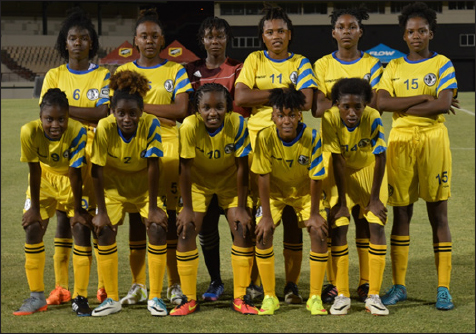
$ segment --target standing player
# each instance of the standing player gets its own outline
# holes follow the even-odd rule
[[[311,110],[313,91],[316,87],[315,77],[310,62],[306,57],[288,51],[293,32],[293,25],[287,14],[279,7],[270,7],[266,6],[265,13],[259,23],[260,36],[267,50],[257,51],[250,54],[246,59],[239,77],[236,81],[235,100],[238,106],[252,107],[252,113],[248,121],[251,144],[254,152],[255,141],[258,131],[273,124],[271,117],[272,108],[269,104],[270,91],[275,88],[285,88],[291,83],[305,95],[305,104],[303,110]],[[283,237],[284,248],[283,252],[285,261],[286,283],[284,294],[286,303],[302,303],[302,298],[298,291],[298,283],[301,269],[302,255],[302,231],[297,226],[297,216],[290,207],[285,209],[283,216],[284,238]],[[255,206],[258,196],[257,183],[257,176],[251,172],[250,187]]]
[[[200,46],[205,49],[207,53],[207,57],[185,65],[190,81],[194,90],[197,91],[199,87],[207,83],[217,83],[221,84],[227,88],[233,99],[235,88],[235,82],[242,68],[243,63],[226,56],[227,46],[232,42],[231,28],[226,20],[216,17],[208,17],[202,22],[197,35]],[[220,238],[218,226],[220,211],[218,204],[216,195],[214,195],[208,207],[207,214],[203,219],[204,223],[199,234],[199,238],[204,258],[211,280],[211,282],[206,292],[202,296],[203,299],[213,301],[218,299],[224,290],[224,285],[221,278],[220,269]],[[250,112],[249,108],[237,107],[233,102],[233,111],[240,113],[245,118],[249,116]],[[256,284],[256,278],[252,278],[252,282]],[[190,109],[193,109],[193,105],[190,105]],[[252,268],[256,269],[256,265]]]
[[[346,78],[338,81],[333,87],[331,93],[332,101],[336,106],[325,112],[322,121],[322,130],[323,150],[332,153],[332,164],[339,196],[330,198],[330,209],[329,219],[332,229],[332,252],[339,255],[335,260],[336,272],[336,284],[339,295],[335,299],[330,309],[330,313],[334,315],[346,315],[351,305],[348,280],[349,258],[348,254],[347,235],[350,216],[349,212],[357,205],[360,209],[360,213],[369,223],[370,236],[369,251],[369,292],[365,302],[366,309],[374,315],[388,315],[388,311],[379,299],[379,294],[385,266],[386,244],[384,227],[387,220],[386,202],[388,197],[386,171],[386,145],[384,139],[383,125],[378,111],[366,106],[370,103],[372,96],[372,90],[367,80],[358,78]]]
[[[306,306],[313,316],[327,314],[320,298],[328,254],[327,249],[327,226],[324,209],[320,204],[322,189],[322,180],[326,174],[322,161],[320,136],[317,131],[306,127],[302,120],[302,110],[306,100],[305,95],[291,84],[288,89],[276,88],[271,91],[269,102],[273,109],[272,118],[275,125],[265,128],[258,133],[255,145],[255,154],[252,165],[252,171],[258,175],[259,197],[260,206],[257,214],[256,239],[256,259],[262,281],[265,296],[258,315],[272,315],[280,307],[275,292],[275,273],[273,243],[273,236],[275,228],[280,222],[283,211],[286,206],[292,207],[298,218],[298,228],[307,227],[311,239],[310,266],[310,295]]]
[[[98,237],[99,265],[103,274],[108,298],[92,311],[92,316],[104,316],[121,311],[118,293],[118,257],[116,239],[118,226],[122,224],[126,212],[139,212],[145,225],[149,239],[148,250],[148,257],[150,292],[147,309],[155,316],[166,316],[167,312],[161,293],[166,263],[166,245],[167,215],[159,194],[159,158],[163,156],[161,138],[160,123],[155,116],[143,113],[144,108],[143,97],[149,89],[147,79],[135,71],[120,71],[111,77],[110,85],[114,92],[111,102],[112,115],[99,121],[94,141],[91,160],[93,164],[92,173],[98,208],[93,223]]]
[[[81,168],[85,165],[84,150],[86,143],[86,130],[79,122],[69,119],[69,109],[68,100],[64,92],[57,88],[48,90],[44,95],[40,107],[40,119],[31,122],[21,127],[21,161],[29,163],[29,183],[22,221],[22,225],[26,233],[25,254],[25,269],[30,291],[30,298],[26,299],[21,307],[12,314],[17,315],[27,315],[37,312],[47,310],[47,303],[44,293],[44,279],[45,249],[43,238],[50,218],[54,215],[56,208],[60,208],[70,217],[76,241],[90,238],[90,232],[91,216],[81,207],[82,189],[82,181]],[[89,278],[89,260],[91,253],[90,239],[88,247],[78,246],[78,250],[86,256],[86,268]],[[84,304],[81,298],[81,313],[90,311],[86,299]]]
[[[379,60],[358,49],[358,43],[363,34],[363,26],[362,21],[368,19],[369,15],[364,7],[335,10],[331,13],[332,36],[337,44],[338,50],[321,58],[314,63],[314,72],[316,76],[318,89],[314,92],[314,96],[312,112],[315,117],[323,117],[325,110],[332,108],[331,93],[333,84],[341,78],[348,78],[355,77],[368,80],[373,90],[373,95],[369,106],[376,109],[376,88],[382,74],[382,66]],[[370,234],[367,220],[359,218],[360,206],[355,206],[352,213],[356,227],[356,245],[359,259],[360,277],[357,291],[359,300],[363,302],[367,298],[369,286],[369,238]],[[335,286],[335,272],[333,268],[334,258],[338,258],[340,254],[334,254],[328,258],[327,273],[328,283],[323,290],[322,300],[326,303],[333,303],[337,290]],[[332,196],[337,196],[332,166],[332,161],[330,152],[323,152],[325,164],[328,170],[328,175],[323,182],[323,187],[328,199]],[[331,235],[329,235],[327,246],[331,247]]]
[[[387,65],[378,88],[378,100],[379,110],[393,112],[392,129],[389,136],[388,162],[389,204],[393,206],[394,218],[391,235],[391,250],[393,286],[382,298],[384,305],[392,305],[407,298],[405,280],[410,242],[409,229],[413,211],[413,204],[419,197],[426,201],[428,215],[433,233],[433,246],[438,278],[438,284],[436,308],[440,310],[452,310],[454,306],[449,290],[451,266],[452,243],[447,214],[447,201],[450,196],[450,190],[452,170],[451,163],[451,154],[447,129],[443,124],[445,120],[443,114],[449,113],[457,93],[457,84],[453,64],[448,58],[429,49],[429,44],[434,35],[436,27],[436,12],[423,3],[417,2],[404,7],[399,18],[399,24],[404,30],[403,37],[409,47],[409,55],[393,60]],[[401,172],[406,171],[403,178]]]
[[[84,11],[76,7],[72,9],[68,16],[62,24],[56,43],[55,48],[67,63],[48,71],[43,82],[41,97],[51,88],[60,88],[68,97],[70,117],[82,123],[87,127],[86,166],[83,170],[83,180],[84,186],[82,203],[84,208],[93,213],[95,209],[94,193],[90,174],[91,170],[90,156],[93,139],[97,122],[108,114],[109,96],[109,80],[110,74],[108,70],[89,61],[96,56],[99,46],[98,36],[90,19]],[[48,304],[58,305],[67,302],[72,298],[68,288],[68,274],[69,258],[72,246],[71,231],[69,220],[64,211],[57,210],[57,227],[55,237],[55,252],[54,257],[55,279],[55,288],[47,299]],[[101,274],[98,269],[98,287],[97,298],[101,303],[107,296]],[[77,261],[80,266],[85,266],[83,253],[76,246],[73,255],[73,267]],[[97,259],[97,239],[95,235],[93,241]]]
[[[159,53],[165,46],[164,32],[155,9],[147,9],[141,11],[135,27],[134,43],[140,54],[140,58],[133,62],[120,66],[116,71],[129,70],[137,71],[146,77],[149,82],[150,89],[144,99],[144,111],[159,118],[161,125],[164,156],[160,161],[161,173],[161,186],[165,188],[166,198],[162,199],[166,202],[168,216],[167,251],[167,261],[168,283],[167,298],[174,304],[180,304],[182,295],[179,276],[177,271],[176,252],[177,239],[176,228],[176,212],[179,197],[178,174],[179,167],[178,146],[178,130],[176,124],[176,119],[182,119],[187,115],[189,98],[188,93],[193,91],[185,69],[180,64],[160,58]],[[134,304],[145,299],[148,293],[145,287],[145,233],[135,235],[134,241],[130,241],[131,256],[130,260],[134,283],[128,294],[121,302],[125,303]],[[139,244],[144,246],[143,251],[137,249]]]
[[[178,268],[184,294],[181,304],[171,311],[171,316],[183,316],[197,311],[199,307],[196,297],[196,284],[199,259],[196,238],[203,225],[209,223],[203,221],[209,204],[213,195],[217,196],[218,204],[225,212],[233,237],[231,256],[233,272],[234,293],[232,309],[243,314],[257,314],[258,310],[254,307],[246,293],[253,262],[254,248],[252,241],[251,217],[247,203],[248,193],[248,155],[251,150],[246,123],[243,117],[233,111],[233,103],[231,95],[223,85],[216,83],[209,83],[200,87],[195,94],[194,103],[197,113],[186,118],[180,128],[180,186],[184,206],[177,219],[179,240],[177,247]],[[215,175],[211,179],[208,175]]]

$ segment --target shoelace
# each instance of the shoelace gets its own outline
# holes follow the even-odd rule
[[[443,290],[444,291],[439,291],[438,294],[437,298],[439,299],[443,299],[445,301],[449,301],[449,299],[450,299],[448,294],[447,291]]]

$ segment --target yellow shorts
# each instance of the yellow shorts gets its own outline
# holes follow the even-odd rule
[[[446,200],[450,197],[450,190],[452,170],[452,160],[448,132],[443,123],[438,123],[434,126],[425,128],[418,127],[406,128],[393,128],[389,134],[387,156],[387,162],[389,189],[389,205],[396,206],[407,206],[417,201],[419,197],[428,202],[434,202]]]
[[[176,211],[179,204],[180,193],[179,184],[179,143],[177,127],[162,126],[162,143],[164,156],[159,159],[160,181],[159,194],[166,194],[166,200],[165,202],[168,210]]]
[[[107,212],[112,225],[122,225],[125,213],[135,213],[139,212],[142,217],[147,219],[149,211],[149,196],[142,196],[130,199],[126,201],[115,197],[106,196],[105,201]],[[166,208],[163,202],[159,196],[157,199],[157,206],[166,212]]]
[[[218,191],[205,188],[193,183],[192,186],[192,202],[194,212],[206,212],[211,200],[212,196],[217,193],[218,205],[224,210],[231,208],[238,207],[238,203],[237,188],[231,188],[225,189]],[[252,203],[251,199],[247,196],[247,207],[251,207]]]
[[[350,213],[353,207],[359,204],[360,208],[359,218],[365,218],[370,223],[374,223],[385,226],[386,222],[384,223],[370,211],[365,210],[370,201],[370,196],[373,182],[375,162],[370,165],[358,170],[350,168],[345,168],[345,177],[347,189],[346,197],[347,205]],[[388,197],[388,189],[387,172],[385,171],[383,178],[379,196],[381,202],[385,205],[387,205]],[[349,219],[342,217],[334,222],[332,225],[333,228],[341,226],[349,225]],[[337,204],[338,196],[332,196],[330,199],[330,203],[331,207]]]
[[[74,197],[71,188],[70,180],[68,176],[60,175],[47,172],[43,169],[42,171],[40,187],[40,198],[39,202],[41,219],[45,220],[53,217],[57,209],[66,212],[68,217],[73,217],[74,213]],[[26,199],[23,211],[24,214],[31,206],[31,197],[30,186],[28,186],[26,193]],[[31,178],[29,174],[28,179]]]
[[[278,226],[280,222],[282,217],[282,213],[285,206],[289,206],[293,207],[297,217],[298,223],[299,228],[305,228],[305,222],[310,218],[311,204],[311,195],[307,195],[300,198],[290,198],[284,199],[270,198],[270,208],[273,221],[276,226]],[[327,220],[327,214],[323,205],[323,201],[321,199],[319,213]],[[256,222],[258,225],[261,220],[262,216],[262,211],[261,206],[259,206],[256,215]]]

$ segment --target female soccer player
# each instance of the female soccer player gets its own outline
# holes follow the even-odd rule
[[[389,136],[388,161],[389,204],[393,206],[394,218],[391,235],[391,250],[393,286],[382,298],[384,305],[392,305],[407,298],[405,281],[410,241],[409,227],[413,212],[413,204],[419,197],[426,201],[428,215],[433,233],[433,244],[438,280],[436,308],[440,310],[452,310],[454,306],[449,290],[451,266],[452,243],[447,214],[447,201],[450,195],[452,169],[451,164],[451,154],[447,129],[443,124],[445,120],[443,114],[449,113],[453,104],[457,107],[457,100],[453,100],[457,93],[457,84],[453,64],[448,58],[430,50],[429,44],[434,35],[436,27],[436,12],[423,3],[417,2],[404,7],[399,18],[399,24],[404,30],[403,37],[409,47],[409,55],[393,60],[387,65],[378,88],[378,105],[380,110],[393,112],[393,125]]]
[[[205,49],[207,53],[207,57],[185,65],[190,81],[194,90],[197,91],[199,87],[207,83],[217,83],[221,84],[227,88],[233,99],[235,88],[235,82],[243,66],[242,62],[227,57],[227,46],[231,43],[232,39],[231,28],[226,20],[216,17],[208,17],[202,22],[197,35],[200,46]],[[217,300],[224,291],[224,285],[221,278],[220,269],[220,238],[218,226],[220,211],[216,196],[213,196],[208,208],[207,213],[203,220],[207,223],[203,225],[199,234],[199,238],[204,258],[211,280],[211,282],[206,292],[202,295],[202,299],[212,301]],[[233,104],[233,111],[240,113],[245,118],[249,116],[250,112],[250,108],[245,108],[239,107]],[[189,109],[193,109],[192,103]],[[251,279],[255,283],[255,277]]]
[[[71,118],[79,121],[87,127],[86,166],[83,170],[83,182],[84,186],[82,203],[84,208],[92,213],[96,208],[92,183],[90,174],[91,168],[90,158],[92,143],[97,122],[108,114],[109,96],[109,90],[108,86],[110,74],[108,70],[90,62],[92,58],[96,56],[99,46],[98,36],[90,19],[84,11],[76,7],[72,9],[68,16],[62,24],[55,47],[58,52],[68,63],[48,71],[44,80],[41,93],[41,97],[51,88],[59,88],[66,93],[69,104],[69,114]],[[55,282],[56,286],[47,299],[48,304],[58,305],[67,302],[72,298],[68,287],[68,273],[69,259],[73,242],[71,235],[69,220],[64,211],[57,209],[57,227],[55,237],[55,252],[54,256]],[[107,297],[100,272],[98,270],[98,286],[97,299],[102,302]],[[73,255],[73,265],[84,260],[76,246]],[[97,237],[93,235],[93,242],[97,258]]]
[[[356,77],[368,80],[374,92],[369,106],[376,109],[376,88],[382,74],[382,66],[379,60],[360,50],[358,44],[364,32],[362,21],[370,17],[364,7],[355,8],[340,9],[332,12],[331,16],[332,36],[338,47],[336,51],[321,58],[314,63],[314,72],[316,76],[318,89],[314,91],[314,95],[312,112],[315,117],[322,117],[325,110],[332,108],[331,95],[332,86],[340,78]],[[356,244],[359,260],[360,276],[357,291],[360,301],[364,302],[367,297],[369,286],[369,238],[370,234],[367,220],[358,217],[360,209],[357,205],[352,212],[356,228]],[[338,291],[335,286],[335,273],[333,267],[333,257],[329,256],[327,271],[327,279],[329,283],[323,289],[322,301],[332,304]],[[335,185],[330,152],[323,152],[325,164],[328,170],[328,175],[323,182],[323,186],[326,197],[337,196],[337,190]],[[328,244],[331,248],[331,235],[329,235]],[[339,254],[334,254],[335,259]]]
[[[89,259],[91,255],[90,234],[91,218],[85,209],[81,208],[82,194],[82,180],[81,169],[85,164],[86,129],[78,122],[69,118],[69,106],[66,94],[57,88],[51,88],[44,94],[40,107],[40,119],[28,123],[21,128],[21,161],[29,163],[29,183],[22,221],[22,225],[26,233],[25,254],[25,270],[31,293],[14,315],[27,315],[40,311],[47,311],[47,305],[44,293],[44,281],[45,249],[43,238],[50,218],[54,215],[56,208],[61,208],[70,218],[76,246],[86,260],[86,270],[89,278]],[[82,298],[78,295],[79,306],[82,312],[91,313],[86,298],[87,286],[81,286],[75,279],[75,294],[79,291],[76,288],[81,287]]]
[[[332,228],[332,253],[338,255],[334,257],[336,269],[336,284],[339,295],[335,299],[330,309],[330,313],[334,315],[346,315],[351,305],[348,280],[349,258],[348,254],[347,235],[350,215],[350,211],[356,206],[360,206],[360,213],[369,223],[370,236],[369,251],[369,291],[365,303],[366,309],[374,315],[388,315],[388,311],[381,302],[379,295],[385,265],[386,243],[384,227],[387,220],[387,213],[386,204],[388,197],[386,170],[386,147],[382,122],[378,111],[366,106],[370,103],[372,96],[372,89],[367,80],[358,78],[345,78],[338,81],[332,88],[331,95],[334,107],[324,113],[322,121],[322,130],[323,150],[331,153],[336,185],[339,196],[330,198],[330,208],[329,221]]]
[[[310,110],[312,104],[313,90],[317,87],[314,74],[309,60],[303,56],[288,51],[293,32],[292,22],[284,10],[279,7],[270,7],[265,6],[265,14],[261,19],[258,26],[260,32],[259,36],[265,45],[265,50],[252,52],[246,59],[239,77],[236,81],[235,100],[236,104],[240,106],[252,107],[252,113],[248,121],[251,145],[253,149],[258,131],[274,124],[271,118],[272,108],[269,104],[269,97],[271,89],[287,87],[291,83],[305,95],[305,104],[303,110]],[[286,208],[283,215],[284,235],[283,241],[284,245],[285,273],[286,271],[285,301],[289,303],[302,303],[302,298],[299,294],[297,284],[299,280],[302,258],[302,231],[297,226],[296,216],[291,208]],[[251,173],[250,188],[255,206],[258,195],[256,176]]]
[[[248,155],[251,149],[246,123],[243,117],[237,113],[232,112],[233,106],[231,95],[223,85],[216,83],[202,85],[195,94],[194,103],[197,113],[186,118],[180,128],[180,184],[183,201],[183,208],[177,219],[179,240],[177,247],[178,268],[184,296],[180,305],[169,313],[173,316],[183,316],[197,311],[199,307],[196,296],[196,286],[198,263],[198,251],[196,243],[196,236],[206,222],[203,221],[212,196],[216,193],[219,206],[224,209],[233,236],[232,259],[234,290],[232,309],[243,314],[257,314],[258,310],[252,304],[250,298],[246,294],[253,262],[254,249],[252,241],[251,217],[247,203],[248,185]],[[211,179],[208,175],[215,175]]]
[[[139,72],[147,78],[151,89],[144,98],[144,112],[157,116],[161,123],[164,157],[160,160],[161,174],[160,184],[166,189],[164,201],[167,205],[168,219],[169,224],[167,238],[167,261],[168,283],[167,297],[173,304],[180,304],[182,295],[176,263],[176,253],[177,237],[175,220],[179,197],[178,174],[179,163],[178,150],[178,130],[176,124],[176,119],[182,119],[187,116],[189,99],[188,93],[193,91],[185,69],[179,64],[160,57],[159,53],[165,46],[164,31],[155,9],[146,9],[141,11],[135,27],[134,44],[140,54],[140,58],[133,62],[120,66],[116,71],[120,71],[128,69]],[[145,235],[143,231],[130,238],[130,260],[133,277],[133,284],[127,296],[123,298],[122,303],[134,304],[145,299],[148,293],[145,287]]]
[[[320,297],[327,259],[327,226],[324,207],[320,205],[322,190],[322,180],[326,174],[322,162],[320,137],[317,131],[306,127],[302,121],[302,112],[306,99],[304,93],[295,89],[292,83],[287,89],[277,88],[272,90],[269,97],[269,104],[273,107],[272,118],[275,124],[258,132],[252,166],[252,171],[258,175],[259,197],[260,206],[257,215],[256,238],[256,260],[262,281],[265,296],[258,315],[271,315],[280,307],[275,292],[275,276],[273,242],[274,229],[279,224],[284,208],[289,206],[296,212],[298,228],[307,228],[311,238],[310,267],[310,295],[306,306],[313,316],[327,314]]]
[[[166,208],[161,200],[159,190],[159,158],[163,156],[160,123],[155,116],[143,113],[144,107],[143,98],[149,89],[148,80],[137,72],[126,70],[117,73],[111,77],[110,87],[115,90],[111,102],[112,114],[99,122],[94,140],[91,160],[93,164],[92,173],[98,208],[93,222],[98,238],[99,265],[103,274],[108,298],[91,312],[93,316],[104,316],[121,311],[118,293],[118,259],[116,239],[118,226],[122,224],[126,212],[139,212],[145,225],[149,239],[148,250],[148,257],[150,292],[147,309],[155,316],[166,316],[167,312],[161,293],[166,263],[166,242],[167,220]]]

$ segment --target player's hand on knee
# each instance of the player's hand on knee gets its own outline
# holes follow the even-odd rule
[[[177,227],[177,236],[183,235],[181,236],[185,240],[187,231],[190,227],[187,227],[188,223],[192,223],[191,224],[195,229],[195,217],[194,213],[191,209],[187,208],[184,207],[177,217],[176,221]]]
[[[149,210],[148,219],[145,219],[144,222],[146,226],[147,231],[148,230],[150,226],[150,224],[155,223],[159,226],[163,228],[167,233],[168,229],[168,220],[167,215],[164,210],[160,209],[162,208],[157,208],[153,209],[149,208]]]
[[[365,208],[365,210],[370,211],[377,217],[385,224],[387,219],[387,209],[383,203],[379,200],[375,200],[377,201],[370,201],[369,205]]]
[[[257,224],[255,229],[256,239],[257,242],[261,242],[264,246],[265,245],[269,238],[274,234],[275,226],[272,217],[269,217],[263,216],[259,223]]]
[[[39,211],[32,208],[30,208],[23,214],[22,219],[22,224],[23,228],[25,228],[34,223],[39,223],[42,229],[46,229],[46,224],[44,224]]]
[[[98,213],[92,220],[94,227],[96,235],[99,236],[101,231],[104,227],[109,226],[112,231],[115,232],[117,231],[117,227],[113,226],[107,214],[108,213]]]
[[[91,215],[88,211],[82,208],[79,210],[74,212],[74,216],[70,219],[70,224],[73,229],[74,225],[78,223],[88,227],[89,229],[93,230],[94,226],[92,222],[93,217]]]

